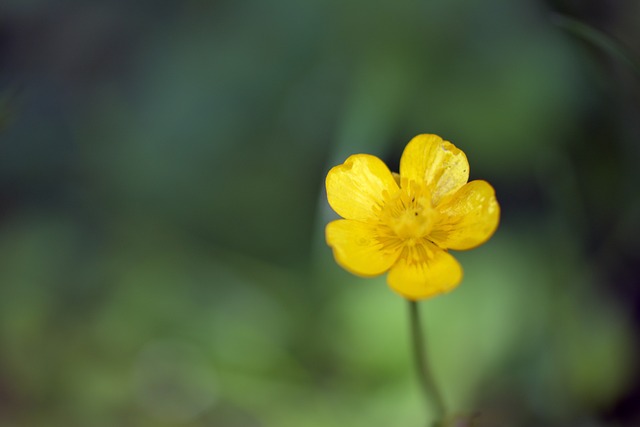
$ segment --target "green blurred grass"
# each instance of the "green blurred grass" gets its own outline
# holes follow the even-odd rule
[[[617,199],[629,202],[618,207],[606,199],[608,186],[583,189],[582,183],[602,175],[613,184],[638,174],[619,165],[624,149],[598,171],[574,169],[576,146],[598,147],[602,137],[584,129],[609,94],[594,89],[593,64],[548,21],[544,8],[533,2],[400,2],[372,8],[355,2],[276,2],[150,4],[70,3],[57,10],[47,1],[1,5],[2,22],[16,33],[45,41],[11,45],[0,80],[20,94],[0,102],[0,196],[0,425],[49,426],[355,426],[422,425],[425,415],[411,363],[405,303],[378,280],[352,278],[334,263],[323,239],[323,225],[332,218],[321,187],[327,170],[350,154],[364,151],[396,163],[404,144],[418,132],[437,132],[467,152],[473,177],[492,181],[503,204],[503,223],[494,239],[478,250],[458,255],[465,269],[465,281],[454,293],[423,303],[435,371],[448,402],[457,411],[501,418],[511,425],[554,425],[598,417],[629,389],[636,353],[630,314],[606,289],[609,278],[587,254],[589,206],[599,205],[604,219],[614,219],[635,202],[623,189]],[[624,122],[604,129],[615,136]]]

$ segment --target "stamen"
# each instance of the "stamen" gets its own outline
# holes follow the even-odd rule
[[[395,235],[407,244],[411,244],[416,239],[420,239],[426,236],[430,233],[436,215],[431,203],[431,196],[428,188],[424,185],[412,180],[402,179],[400,191],[393,195],[384,194],[385,204],[381,217],[383,221]]]

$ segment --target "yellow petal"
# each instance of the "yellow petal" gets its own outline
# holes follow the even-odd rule
[[[349,272],[361,276],[370,277],[384,273],[392,266],[402,251],[397,241],[386,236],[391,233],[382,226],[353,220],[336,220],[328,224],[325,231],[327,244],[332,248],[337,263]]]
[[[465,154],[451,143],[436,135],[430,134],[422,134],[413,138],[406,147],[402,155],[400,163],[400,174],[403,179],[414,180],[418,182],[426,182],[432,193],[432,202],[434,206],[438,204],[442,198],[453,193],[467,183],[469,174],[469,165]]]
[[[351,155],[342,165],[336,166],[329,171],[326,180],[326,186],[328,202],[335,212],[344,218],[358,220],[369,220],[376,217],[384,200],[383,195],[385,191],[390,195],[398,191],[398,186],[387,166],[377,157],[364,154]]]
[[[494,188],[487,181],[477,180],[469,183],[464,186],[455,194],[441,203],[437,208],[439,215],[429,236],[430,240],[444,248],[458,250],[464,250],[473,248],[487,241],[495,231],[499,222],[500,208],[496,200]]]
[[[387,282],[392,289],[406,298],[412,300],[417,300],[431,297],[454,289],[461,282],[463,274],[461,266],[453,256],[431,243],[427,243],[413,248],[413,254],[407,254],[406,250],[391,269],[387,278]]]
[[[393,172],[392,171],[392,175],[397,185],[400,187],[401,183],[401,177],[399,173]]]

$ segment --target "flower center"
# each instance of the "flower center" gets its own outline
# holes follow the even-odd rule
[[[430,233],[435,219],[436,213],[432,206],[430,193],[426,186],[419,184],[414,181],[407,182],[403,180],[399,191],[393,195],[388,196],[381,217],[383,222],[394,232],[396,236],[402,239],[412,241],[423,238]]]

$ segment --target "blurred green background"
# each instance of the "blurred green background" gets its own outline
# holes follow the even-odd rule
[[[640,373],[637,366],[640,323],[640,167],[640,95],[637,56],[640,51],[640,3],[634,1],[410,0],[371,3],[354,0],[186,1],[4,0],[0,3],[0,426],[143,426],[235,427],[424,426],[427,416],[412,365],[406,303],[387,288],[383,278],[360,280],[338,268],[324,242],[323,228],[333,218],[322,187],[327,170],[353,153],[374,153],[396,169],[404,145],[417,133],[438,133],[464,150],[470,160],[472,177],[493,183],[502,207],[502,224],[492,240],[477,250],[456,254],[465,268],[465,280],[455,292],[422,303],[434,370],[449,406],[459,413],[479,413],[482,426],[640,426]]]

